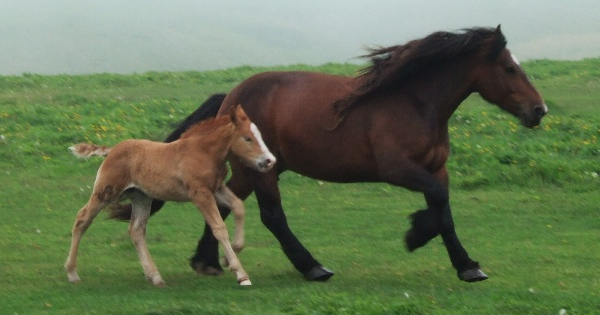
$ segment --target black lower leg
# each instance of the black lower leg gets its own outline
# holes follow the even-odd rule
[[[484,280],[488,278],[480,269],[479,263],[471,259],[465,249],[460,242],[456,233],[449,205],[447,205],[444,209],[441,219],[441,235],[453,266],[457,270],[457,274],[460,279],[467,282],[475,282]]]
[[[296,269],[302,273],[307,280],[322,281],[328,280],[334,273],[321,265],[300,242],[289,228],[286,218],[282,210],[273,212],[271,211],[261,211],[261,219],[264,224],[274,235],[280,243],[284,252]]]
[[[412,251],[425,245],[429,241],[434,238],[440,233],[436,222],[438,221],[436,213],[433,210],[427,209],[417,211],[410,215],[411,223],[411,227],[405,236],[405,240],[408,250],[412,252]]]
[[[194,255],[190,260],[190,266],[198,273],[213,275],[219,275],[224,271],[220,265],[218,255],[218,242],[213,235],[209,226],[205,225],[204,233],[200,239]]]
[[[190,266],[198,273],[213,275],[219,275],[223,273],[223,269],[220,265],[219,260],[218,241],[213,235],[210,226],[205,224],[204,232],[198,243],[195,254],[190,260]],[[221,215],[224,220],[229,214],[231,209],[225,208],[219,208]]]

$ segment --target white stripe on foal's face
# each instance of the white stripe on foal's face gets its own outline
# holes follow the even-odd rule
[[[266,145],[263,140],[260,132],[257,126],[253,123],[251,123],[251,130],[259,145],[263,153],[264,157],[262,158],[272,160],[274,164],[276,160],[276,159],[272,153],[270,151]]]

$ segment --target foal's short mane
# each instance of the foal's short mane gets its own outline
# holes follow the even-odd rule
[[[221,127],[226,125],[232,123],[231,118],[227,115],[223,115],[212,118],[207,119],[195,124],[190,127],[181,135],[180,139],[188,138],[191,136],[198,134],[208,134],[216,131]]]
[[[417,74],[426,71],[446,62],[454,60],[460,57],[469,56],[479,52],[483,53],[488,60],[496,59],[506,46],[506,40],[499,28],[477,28],[465,29],[458,33],[442,32],[435,32],[421,39],[413,40],[405,44],[383,48],[370,49],[368,54],[361,57],[370,58],[372,64],[363,70],[361,74],[356,78],[358,85],[346,98],[339,101],[335,104],[335,108],[342,119],[346,111],[365,98],[375,93],[384,91],[389,88],[396,87],[411,79]]]

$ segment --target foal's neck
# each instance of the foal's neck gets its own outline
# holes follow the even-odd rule
[[[185,138],[180,140],[191,144],[191,148],[196,148],[212,155],[217,161],[224,161],[230,150],[235,134],[235,125],[231,122],[217,126],[215,126],[209,130],[206,130],[202,133],[196,133],[190,134]]]

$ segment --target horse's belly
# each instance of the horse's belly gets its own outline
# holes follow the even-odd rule
[[[342,183],[363,182],[377,182],[378,178],[377,173],[370,163],[353,161],[351,164],[347,161],[343,161],[343,158],[338,158],[331,156],[316,159],[314,154],[307,154],[312,157],[312,161],[293,159],[295,161],[285,161],[287,169],[308,177],[325,181]]]

